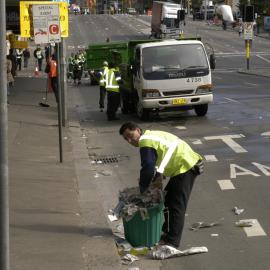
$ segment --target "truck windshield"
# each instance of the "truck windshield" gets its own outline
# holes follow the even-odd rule
[[[173,18],[164,18],[163,20],[163,24],[166,25],[167,28],[172,28],[179,27],[179,21],[177,19]]]
[[[145,79],[152,80],[158,80],[178,78],[194,77],[199,76],[204,76],[209,74],[209,69],[207,60],[205,52],[203,48],[200,44],[182,44],[180,45],[173,45],[163,46],[144,48],[142,53],[143,75]]]

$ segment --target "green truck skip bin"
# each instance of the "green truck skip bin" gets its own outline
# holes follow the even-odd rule
[[[144,246],[151,247],[159,242],[161,234],[162,227],[164,220],[163,212],[165,204],[161,203],[157,206],[153,207],[147,209],[149,218],[143,220],[140,211],[137,211],[132,218],[127,221],[123,216],[123,221],[125,236],[126,240],[134,247],[139,246]]]

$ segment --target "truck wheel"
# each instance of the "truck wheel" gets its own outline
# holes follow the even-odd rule
[[[136,113],[137,115],[140,120],[149,120],[150,116],[150,111],[146,109],[143,108],[141,103],[139,100],[136,105]]]
[[[196,105],[194,108],[197,115],[198,116],[205,116],[208,110],[208,104],[203,104],[199,105]]]

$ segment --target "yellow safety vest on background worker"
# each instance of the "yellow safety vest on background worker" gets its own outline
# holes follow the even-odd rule
[[[112,69],[108,69],[108,71],[106,75],[105,74],[105,78],[106,90],[109,91],[116,92],[120,92],[119,90],[119,86],[118,82],[121,80],[121,76],[117,74],[120,73],[114,68],[110,68]]]
[[[109,70],[107,66],[104,66],[102,71],[100,71],[100,76],[99,85],[101,86],[105,86],[105,77],[108,71]]]
[[[185,173],[193,167],[200,160],[202,160],[202,157],[191,149],[191,147],[184,141],[180,139],[176,136],[172,134],[166,132],[160,131],[154,131],[146,130],[144,134],[140,138],[139,143],[139,147],[150,147],[155,149],[157,153],[157,159],[156,163],[157,171],[167,177],[173,177],[179,174]]]

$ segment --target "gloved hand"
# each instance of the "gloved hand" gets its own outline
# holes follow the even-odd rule
[[[163,188],[163,184],[162,179],[163,181],[163,175],[161,174],[157,174],[153,180],[150,185],[150,188],[157,188],[162,190]]]

